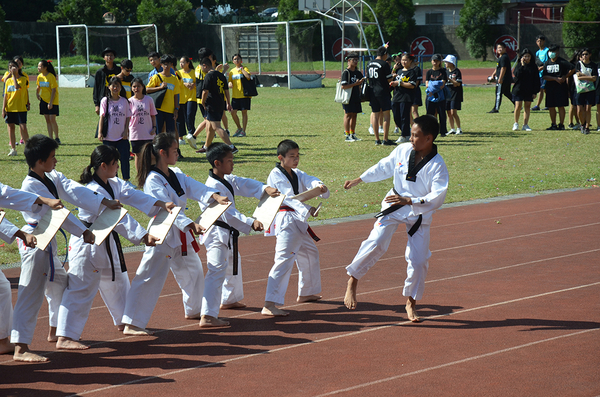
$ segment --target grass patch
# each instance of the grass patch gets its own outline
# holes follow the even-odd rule
[[[595,183],[588,180],[600,178],[600,161],[597,154],[600,138],[599,132],[584,136],[577,131],[544,131],[550,125],[548,112],[532,112],[530,124],[534,132],[512,131],[512,104],[504,103],[499,114],[487,114],[493,103],[494,87],[465,87],[465,102],[460,113],[464,135],[437,139],[437,143],[450,171],[450,186],[446,202],[453,202],[556,189],[587,187]],[[364,114],[358,116],[357,134],[363,142],[344,143],[342,123],[343,111],[334,101],[335,79],[325,79],[323,89],[291,90],[284,88],[260,88],[249,115],[248,138],[232,138],[240,151],[236,156],[235,174],[265,181],[276,160],[276,146],[281,139],[291,138],[299,143],[302,155],[299,168],[321,178],[333,193],[325,202],[320,218],[335,218],[379,211],[381,201],[391,185],[390,180],[372,184],[363,184],[347,192],[342,187],[344,180],[356,177],[391,151],[389,147],[375,146],[373,138],[368,135],[370,107],[363,103]],[[57,169],[70,178],[77,179],[88,162],[92,150],[98,143],[93,137],[98,118],[93,111],[92,89],[64,88],[60,90],[61,114],[58,118],[62,145],[57,152]],[[8,149],[5,138],[5,152],[0,153],[1,182],[18,188],[27,173],[22,147],[18,147],[19,157],[7,157]],[[187,146],[181,148],[185,159],[177,164],[183,171],[202,182],[206,181],[209,165],[204,157]],[[30,135],[47,132],[43,117],[33,110],[29,114],[28,126]],[[20,260],[14,244],[0,247],[0,263],[12,263]],[[238,209],[251,216],[256,200],[238,198]],[[9,210],[6,218],[21,227],[24,223],[21,213]],[[194,220],[200,213],[197,203],[188,202],[188,216]],[[136,210],[129,208],[133,216],[144,226],[149,220]],[[31,86],[29,95],[35,99],[35,91]],[[229,117],[230,129],[235,130],[234,122]],[[32,99],[32,110],[38,103]],[[133,180],[136,175],[131,162]],[[64,246],[60,235],[59,246]]]

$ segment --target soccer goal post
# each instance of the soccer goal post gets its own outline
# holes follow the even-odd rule
[[[85,32],[86,50],[86,55],[87,77],[90,77],[90,56],[89,43],[90,29],[118,29],[125,30],[125,33],[119,36],[126,36],[128,56],[131,60],[131,42],[130,37],[135,34],[139,34],[142,30],[154,28],[156,50],[158,53],[158,34],[156,25],[152,24],[119,26],[111,25],[90,26],[83,24],[76,24],[74,25],[56,25],[57,66],[57,77],[60,82],[61,66],[60,28],[61,29],[83,28]]]
[[[288,89],[321,87],[321,81],[326,71],[323,21],[319,19],[309,19],[305,20],[221,25],[221,31],[222,53],[223,61],[229,61],[234,53],[239,53],[246,64],[256,64],[253,68],[254,72],[258,71],[258,75],[286,75]],[[320,33],[320,54],[315,51],[318,45],[314,46],[316,42],[315,32]],[[322,71],[320,65],[322,60]]]

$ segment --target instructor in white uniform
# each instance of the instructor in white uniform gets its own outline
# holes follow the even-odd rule
[[[393,177],[393,187],[382,202],[382,210],[376,217],[378,218],[367,240],[363,242],[351,264],[346,267],[347,273],[350,277],[344,301],[345,306],[352,310],[356,308],[356,293],[358,281],[379,259],[387,250],[393,235],[401,223],[405,223],[408,238],[405,256],[407,263],[407,276],[402,294],[407,297],[406,309],[409,319],[417,323],[419,319],[415,309],[416,301],[422,298],[428,267],[428,260],[431,255],[429,248],[430,228],[433,213],[444,203],[449,181],[448,171],[442,158],[437,152],[437,146],[433,143],[439,132],[439,124],[435,117],[427,115],[415,119],[411,131],[410,143],[401,144],[388,156],[384,158],[364,172],[359,178],[345,182],[344,188],[348,189],[362,182],[377,182]]]

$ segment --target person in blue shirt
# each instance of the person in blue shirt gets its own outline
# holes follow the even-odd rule
[[[536,38],[536,43],[540,49],[536,51],[536,64],[538,68],[540,78],[541,86],[536,106],[531,108],[532,111],[540,111],[540,105],[544,97],[546,81],[542,78],[542,74],[544,69],[544,65],[548,60],[548,54],[549,48],[545,44],[547,38],[543,35],[538,35]]]

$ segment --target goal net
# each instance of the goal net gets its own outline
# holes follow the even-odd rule
[[[323,24],[321,20],[306,20],[300,21],[253,23],[221,26],[223,59],[230,63],[234,54],[240,54],[244,63],[253,74],[264,75],[280,75],[288,77],[285,83],[290,88],[306,88],[316,82],[320,88],[321,79],[325,73]],[[269,80],[264,77],[259,77],[259,82]]]

